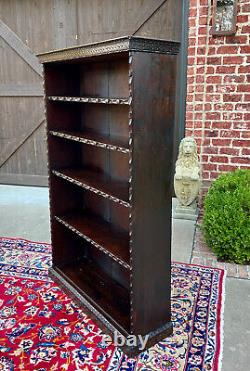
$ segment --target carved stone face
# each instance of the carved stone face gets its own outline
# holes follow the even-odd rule
[[[195,151],[195,143],[192,141],[187,141],[187,140],[183,142],[183,154],[186,155],[190,155],[194,153]]]

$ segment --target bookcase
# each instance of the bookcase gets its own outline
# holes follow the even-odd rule
[[[137,37],[124,37],[99,43],[43,53],[39,58],[44,67],[45,102],[46,108],[50,197],[51,231],[53,263],[50,274],[66,292],[72,295],[84,309],[105,332],[112,335],[115,330],[127,337],[131,335],[149,335],[148,347],[172,333],[170,302],[171,278],[171,176],[175,96],[176,58],[179,47],[178,43]],[[139,349],[124,346],[124,351],[131,355],[137,353]]]

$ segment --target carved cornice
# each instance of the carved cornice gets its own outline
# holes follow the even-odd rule
[[[56,50],[41,54],[37,54],[41,63],[45,63],[52,62],[76,59],[87,58],[103,55],[116,53],[128,51],[132,51],[145,52],[167,54],[173,55],[178,54],[180,44],[176,42],[155,39],[151,39],[139,37],[126,37],[122,38],[114,39],[98,43],[91,44],[58,50]]]

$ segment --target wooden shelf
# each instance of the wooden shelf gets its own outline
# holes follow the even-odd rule
[[[129,235],[126,233],[116,229],[109,223],[105,221],[100,217],[94,216],[87,212],[82,213],[80,212],[73,212],[64,216],[55,216],[55,219],[66,227],[79,235],[103,252],[127,269],[131,268],[130,267],[129,262]]]
[[[129,295],[127,290],[122,286],[118,284],[106,274],[95,264],[83,258],[82,261],[65,265],[61,269],[56,267],[56,271],[60,273],[64,278],[74,286],[92,303],[108,316],[112,316],[120,325],[126,329],[129,329]]]
[[[130,100],[127,98],[119,98],[99,97],[79,97],[61,96],[47,96],[48,100],[55,101],[70,102],[89,103],[109,104],[121,104],[128,105],[130,104]]]
[[[110,136],[103,134],[98,134],[93,132],[89,132],[85,131],[86,132],[62,131],[50,131],[50,134],[54,136],[74,141],[103,148],[110,150],[118,151],[124,153],[129,153],[128,144],[120,139],[111,138]]]
[[[108,177],[98,172],[91,169],[64,169],[59,171],[55,170],[51,170],[53,174],[66,180],[81,187],[101,196],[109,199],[126,207],[131,207],[128,201],[129,197],[129,186],[126,182],[110,180]]]

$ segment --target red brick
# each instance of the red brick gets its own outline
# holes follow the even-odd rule
[[[222,58],[220,57],[208,57],[207,60],[207,64],[216,65],[221,65],[222,63]],[[231,62],[230,64],[232,64]]]
[[[244,101],[246,102],[250,102],[250,94],[245,94],[244,97]]]
[[[234,75],[228,75],[224,76],[224,79],[223,79],[225,83],[243,83],[245,80],[245,75],[236,75],[232,74]]]
[[[217,166],[216,164],[207,163],[203,165],[203,169],[206,170],[212,171],[216,171],[218,167]]]
[[[197,75],[196,78],[196,82],[199,83],[204,83],[204,75]]]
[[[219,76],[213,75],[211,76],[207,76],[206,82],[208,83],[206,84],[220,84],[222,80],[222,76]]]
[[[204,92],[204,84],[200,84],[202,85],[196,85],[195,89],[196,87],[195,91],[196,90],[197,93],[202,92]]]
[[[249,113],[244,113],[244,120],[246,121],[250,120],[250,113],[248,112]],[[249,129],[250,129],[250,128],[249,127]]]
[[[241,102],[242,100],[242,96],[243,98],[242,94],[224,94],[223,97],[223,101],[226,102]]]
[[[229,165],[225,164],[221,165],[218,165],[218,170],[221,171],[226,172],[235,170],[236,166]]]
[[[250,131],[242,131],[241,134],[242,139],[243,138],[250,139]]]
[[[247,110],[245,111],[249,110],[249,104],[236,104],[235,109],[238,110],[242,111]]]
[[[212,127],[214,128],[223,129],[230,129],[232,125],[232,123],[230,122],[221,121],[217,122],[216,121],[212,123]]]
[[[243,147],[247,148],[250,147],[250,140],[234,140],[232,144],[234,145],[232,146],[239,147]]]
[[[219,149],[219,153],[221,154],[230,155],[237,155],[239,154],[239,150],[240,149],[223,147]]]
[[[220,46],[217,51],[218,54],[237,54],[238,50],[238,47],[237,46],[233,46],[223,45],[224,46]]]
[[[248,26],[243,26],[241,32],[243,34],[249,34],[250,32],[250,25],[246,25]]]
[[[249,66],[239,66],[239,70],[237,71],[240,73],[244,73],[242,74],[246,73],[249,73]]]
[[[206,48],[204,47],[198,47],[197,52],[198,55],[205,55],[206,53]]]
[[[219,114],[221,113],[215,112],[207,112],[206,115],[206,119],[209,120],[220,120],[221,115]]]
[[[239,131],[225,130],[221,130],[220,133],[220,137],[225,138],[240,138],[240,133]]]
[[[243,148],[242,151],[242,155],[250,156],[250,148]]]
[[[219,149],[217,148],[219,147],[214,147],[204,146],[203,148],[203,152],[207,154],[218,154]]]
[[[198,33],[200,35],[206,35],[207,32],[207,28],[205,26],[201,26],[200,28],[199,26]]]
[[[231,142],[231,139],[212,139],[212,144],[216,146],[230,146]]]
[[[221,100],[221,98],[219,94],[207,94],[206,97],[206,101],[209,102],[220,102]]]
[[[210,159],[211,162],[222,163],[228,163],[229,161],[228,157],[226,156],[211,156]]]
[[[199,25],[207,25],[207,17],[205,16],[201,16],[203,17],[199,17]],[[205,32],[202,32],[203,35]]]
[[[195,8],[190,8],[189,11],[189,17],[196,17],[197,15],[197,9]],[[191,7],[191,4],[190,5]]]
[[[206,86],[206,90],[209,94],[210,93],[214,92],[214,86],[212,85],[208,85]]]
[[[238,35],[240,36],[227,36],[225,39],[225,43],[228,44],[239,44],[244,45],[242,44],[247,44],[248,41],[248,37],[244,35],[244,36],[242,35]]]
[[[248,158],[236,157],[232,157],[234,158],[230,158],[230,162],[232,163],[239,164],[245,164],[250,166],[250,159]]]
[[[195,54],[195,49],[196,51],[195,47],[189,47],[188,50],[188,55],[190,56],[194,56]]]
[[[201,36],[203,37],[198,37],[198,45],[206,45],[206,37],[205,37]]]
[[[197,57],[197,64],[200,65],[204,65],[205,63],[205,57]]]
[[[248,15],[238,15],[237,18],[237,23],[247,23],[248,21]],[[250,10],[249,11],[250,13]]]
[[[235,73],[236,71],[236,66],[219,66],[217,67],[216,68],[216,73],[228,74]]]
[[[228,111],[230,112],[223,112],[223,114],[222,115],[224,120],[241,120],[243,118],[243,114],[240,112],[232,112]]]
[[[213,108],[216,112],[218,110],[221,111],[219,110],[228,111],[232,111],[234,106],[233,105],[232,103],[226,103],[222,102],[224,103],[215,103]]]
[[[224,84],[220,85],[217,85],[216,88],[216,92],[225,93],[230,93],[235,92],[236,88],[236,86],[232,84],[228,85]]]
[[[241,12],[244,13],[250,13],[250,4],[242,4],[241,7]]]
[[[245,92],[249,93],[250,91],[250,84],[241,84],[237,86],[237,91],[240,92]]]
[[[223,63],[226,64],[232,65],[237,64],[242,64],[244,60],[242,56],[230,56],[228,57],[223,57]]]
[[[241,53],[244,54],[250,54],[250,45],[245,45],[247,46],[241,46],[240,49]]]

